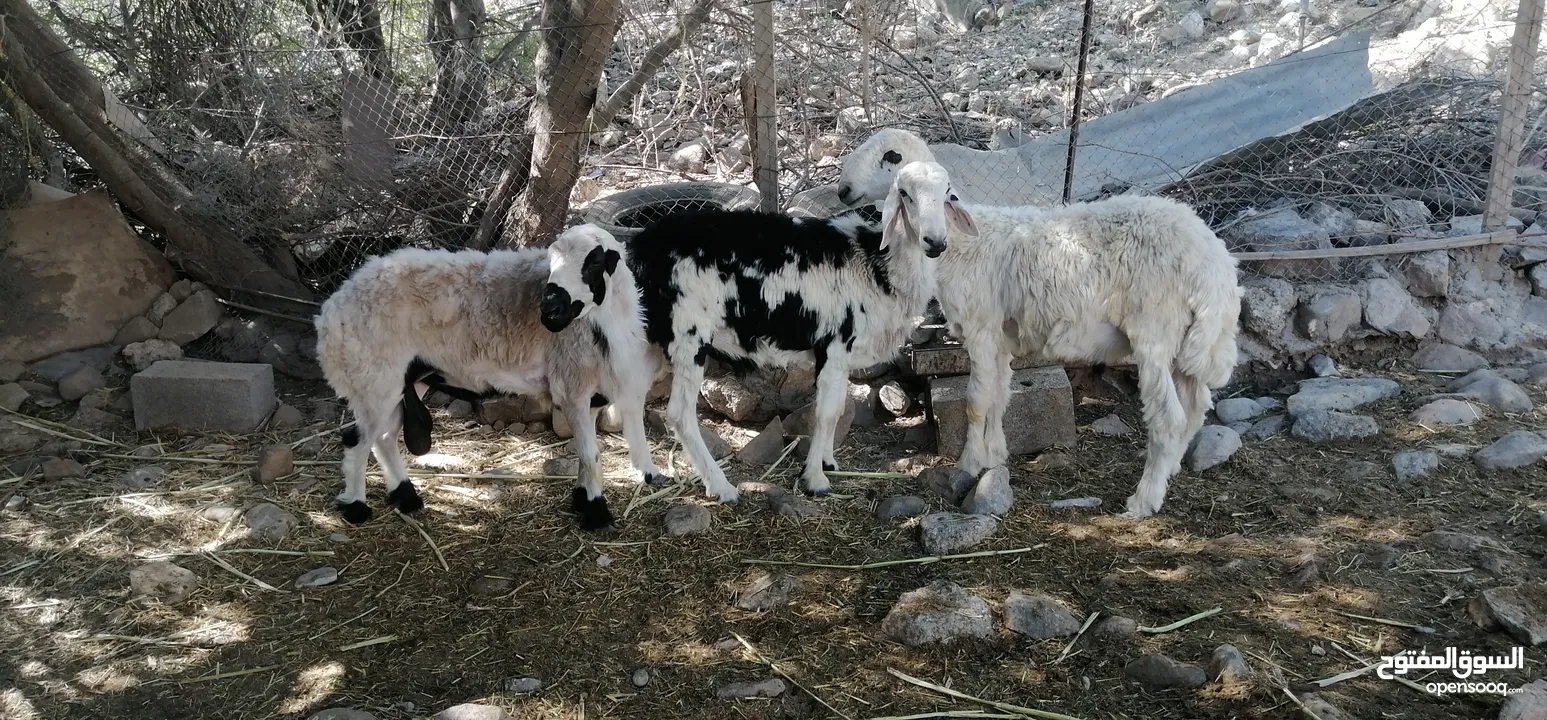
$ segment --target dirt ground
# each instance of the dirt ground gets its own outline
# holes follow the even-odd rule
[[[83,440],[87,478],[52,482],[0,473],[0,497],[22,493],[32,505],[0,516],[0,716],[22,720],[65,718],[299,718],[328,707],[356,707],[383,719],[425,717],[463,701],[500,705],[514,718],[878,718],[988,709],[902,682],[890,669],[983,698],[1086,718],[1300,718],[1287,694],[1402,649],[1451,647],[1508,655],[1512,640],[1476,629],[1465,611],[1468,600],[1487,587],[1540,582],[1547,539],[1537,514],[1547,508],[1543,467],[1482,474],[1469,460],[1446,459],[1429,479],[1405,485],[1393,479],[1390,460],[1398,450],[1450,442],[1482,447],[1512,429],[1544,427],[1540,415],[1489,418],[1473,427],[1434,431],[1407,423],[1406,414],[1445,379],[1396,369],[1379,373],[1403,383],[1402,397],[1372,407],[1384,432],[1366,443],[1312,445],[1286,435],[1250,442],[1224,466],[1177,477],[1162,515],[1138,522],[1114,517],[1142,469],[1143,437],[1097,438],[1082,426],[1114,410],[1135,429],[1142,426],[1136,401],[1106,392],[1080,401],[1080,443],[1061,453],[1070,463],[1016,457],[1012,470],[1017,502],[985,549],[1032,549],[996,557],[861,569],[783,568],[798,580],[789,605],[758,614],[734,608],[733,589],[753,576],[755,559],[848,565],[921,557],[915,521],[885,524],[871,514],[880,497],[929,491],[901,478],[839,478],[820,518],[777,517],[763,494],[747,493],[739,506],[713,506],[713,527],[701,536],[665,537],[661,515],[674,504],[704,502],[695,479],[660,497],[621,483],[608,490],[623,529],[615,535],[582,535],[566,511],[568,481],[458,477],[418,478],[429,508],[419,519],[450,567],[444,569],[423,534],[383,509],[379,479],[370,488],[376,519],[351,528],[332,511],[340,449],[333,433],[294,475],[262,488],[245,477],[258,448],[325,432],[330,424],[246,437],[158,437],[120,433],[102,442],[70,430],[34,423]],[[883,637],[879,624],[900,594],[942,578],[954,581],[999,607],[1012,588],[1053,595],[1082,615],[1099,610],[1157,627],[1217,606],[1224,611],[1171,632],[1120,642],[1083,636],[1060,661],[1067,639],[1035,641],[1002,630],[995,639],[910,650]],[[1436,698],[1368,674],[1321,690],[1322,696],[1355,718],[1494,718],[1501,697]],[[1240,647],[1257,673],[1249,684],[1190,691],[1148,691],[1122,678],[1124,665],[1147,651],[1202,665],[1223,642]],[[440,418],[436,452],[463,457],[462,474],[501,469],[536,474],[559,447],[552,436],[514,437]],[[945,462],[905,444],[909,420],[857,431],[838,451],[844,470],[879,471]],[[171,559],[202,578],[188,602],[168,608],[130,598],[128,571],[149,559]],[[272,548],[249,542],[241,519],[220,510],[277,502],[300,519],[298,527]],[[800,683],[775,700],[719,700],[717,687],[782,674]],[[1417,538],[1433,529],[1459,529],[1495,539],[1470,553],[1435,549]],[[154,490],[133,493],[115,485],[123,472],[149,463],[170,471]],[[340,570],[339,583],[296,592],[294,579],[324,564]],[[1528,669],[1487,676],[1517,686],[1541,675],[1541,656],[1531,650]],[[304,410],[326,390],[308,385],[286,387],[287,401]],[[621,437],[607,438],[609,476],[626,478]],[[1051,510],[1049,500],[1101,496],[1097,509]],[[505,693],[506,679],[538,677],[545,687],[532,694]],[[657,437],[657,462],[673,456],[683,479],[685,459]],[[799,471],[787,461],[769,480],[791,487]],[[763,473],[731,462],[732,480],[755,480]],[[1284,395],[1283,377],[1244,391]],[[1429,635],[1353,615],[1433,628]],[[650,672],[643,689],[630,681],[640,667]]]

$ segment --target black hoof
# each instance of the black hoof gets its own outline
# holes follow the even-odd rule
[[[347,523],[358,525],[369,521],[372,517],[373,513],[369,506],[363,501],[358,501],[347,503],[339,502],[335,505]]]
[[[589,499],[585,489],[577,486],[572,491],[572,509],[579,519],[580,528],[585,532],[615,529],[615,520],[608,507],[605,496],[600,495],[594,499]]]
[[[666,485],[674,482],[674,478],[665,474],[653,473],[647,473],[644,480],[647,485],[656,486]]]
[[[831,491],[831,488],[820,490],[813,490],[808,487],[803,488],[803,493],[808,497],[819,497],[828,495]]]
[[[836,464],[828,463],[824,461],[822,464],[822,468],[824,472],[833,472],[838,470],[838,466]]]
[[[417,490],[411,481],[405,480],[387,495],[388,504],[404,514],[413,514],[423,509],[424,505],[423,501]]]

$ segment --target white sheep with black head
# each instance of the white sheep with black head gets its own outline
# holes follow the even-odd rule
[[[626,249],[606,232],[588,223],[566,231],[547,249],[484,252],[405,249],[368,261],[327,300],[316,320],[319,360],[327,380],[353,411],[356,425],[345,432],[344,488],[337,506],[349,522],[364,522],[372,514],[365,502],[365,463],[373,451],[386,477],[389,504],[406,513],[423,507],[395,445],[400,426],[412,453],[427,453],[430,443],[430,415],[420,399],[425,385],[476,395],[492,393],[543,397],[559,408],[574,429],[581,471],[571,500],[583,529],[609,528],[614,522],[602,493],[593,409],[611,401],[619,410],[634,469],[649,483],[670,480],[652,463],[643,424],[644,399],[659,367],[659,357],[647,347],[636,284],[625,260]]]

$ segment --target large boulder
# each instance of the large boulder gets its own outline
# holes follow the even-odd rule
[[[0,346],[0,360],[30,361],[65,351],[108,343],[129,320],[145,312],[176,278],[170,265],[156,249],[136,236],[105,193],[91,192],[50,203],[11,209],[0,223],[0,287],[6,288],[6,310],[0,314],[0,336],[8,340]]]

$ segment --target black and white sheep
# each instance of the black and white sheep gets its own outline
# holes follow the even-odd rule
[[[944,252],[948,221],[962,234],[972,232],[971,219],[957,207],[945,169],[931,161],[902,169],[886,198],[879,227],[854,213],[823,221],[750,211],[704,211],[669,215],[630,240],[628,260],[640,285],[649,341],[663,349],[674,374],[667,414],[708,493],[727,503],[739,498],[702,439],[695,410],[707,359],[712,357],[741,371],[814,362],[816,373],[815,421],[803,477],[807,493],[826,493],[831,487],[823,469],[835,470],[834,433],[846,394],[849,370],[892,358],[935,291],[934,259]]]
[[[1007,402],[1011,360],[1016,354],[1035,353],[1050,360],[1112,364],[1131,358],[1137,368],[1149,443],[1146,466],[1136,492],[1126,500],[1127,515],[1142,517],[1160,511],[1170,482],[1212,403],[1210,390],[1227,384],[1237,361],[1236,329],[1241,297],[1234,258],[1206,224],[1186,205],[1159,197],[1122,196],[1056,208],[963,205],[979,224],[978,238],[951,237],[950,248],[938,263],[938,300],[955,336],[961,337],[971,359],[967,439],[959,465],[971,474],[1004,462],[1008,458],[1002,421]],[[908,131],[889,129],[877,132],[844,160],[838,195],[849,204],[881,194],[906,163],[934,159],[923,139]]]
[[[564,231],[548,249],[482,252],[405,249],[368,261],[327,300],[316,320],[319,360],[327,381],[352,409],[357,424],[345,432],[344,488],[337,503],[347,521],[359,523],[372,514],[365,502],[365,464],[372,450],[384,471],[390,504],[407,513],[423,507],[395,444],[401,426],[410,450],[420,455],[429,449],[429,417],[415,384],[474,394],[519,394],[550,398],[573,426],[581,470],[571,499],[584,530],[610,527],[614,521],[602,493],[593,407],[611,401],[618,407],[633,466],[648,483],[667,479],[651,460],[643,423],[644,399],[659,367],[659,356],[646,344],[637,288],[620,242],[591,224]]]

